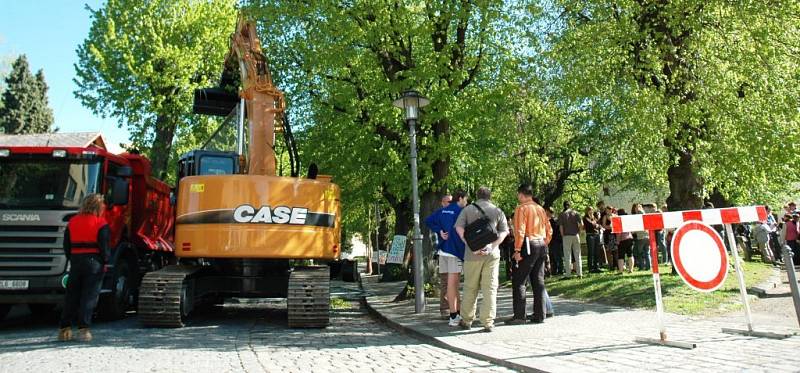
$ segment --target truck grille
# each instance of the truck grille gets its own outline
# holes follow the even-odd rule
[[[32,225],[1,225],[0,230],[0,277],[29,276],[48,276],[61,274],[65,269],[66,259],[63,253],[63,234],[65,227],[45,225],[40,226]]]

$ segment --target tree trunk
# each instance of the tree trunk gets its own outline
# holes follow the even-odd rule
[[[156,122],[155,138],[149,154],[151,159],[152,169],[151,174],[163,180],[166,178],[167,172],[170,168],[169,162],[176,126],[176,122],[166,115],[158,115]]]
[[[722,208],[731,207],[732,203],[725,197],[721,193],[718,188],[714,188],[713,192],[711,194],[708,199],[716,208]]]
[[[702,193],[702,181],[696,172],[691,151],[681,151],[678,164],[672,165],[667,170],[670,191],[670,195],[667,199],[667,204],[670,211],[675,211],[695,209],[701,208],[703,204]]]

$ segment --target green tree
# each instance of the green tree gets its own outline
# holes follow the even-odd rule
[[[409,150],[408,131],[400,111],[390,104],[406,89],[417,89],[432,101],[424,110],[418,123],[419,177],[423,217],[438,207],[439,194],[446,189],[460,187],[473,190],[483,184],[494,185],[508,127],[514,112],[505,98],[515,90],[520,70],[510,40],[517,39],[529,19],[523,11],[525,4],[500,1],[462,1],[452,2],[380,1],[353,3],[330,1],[254,1],[248,10],[262,24],[262,35],[278,84],[287,91],[294,122],[305,130],[297,136],[306,162],[317,162],[324,173],[331,173],[342,186],[345,224],[355,225],[347,229],[366,233],[366,211],[378,200],[392,209],[396,234],[408,234],[412,222],[408,154]]]
[[[800,74],[800,3],[793,1],[762,2],[679,0],[635,0],[619,1],[597,0],[540,1],[536,34],[546,38],[547,50],[540,62],[549,77],[558,87],[559,104],[565,112],[582,113],[587,119],[586,131],[595,142],[589,146],[598,151],[592,159],[591,170],[602,181],[610,180],[640,188],[668,185],[670,192],[668,203],[674,209],[698,208],[711,195],[720,195],[734,202],[755,202],[796,180],[796,163],[791,146],[800,140],[798,111]]]
[[[10,56],[0,56],[0,95],[5,91],[5,80],[8,74],[8,71],[13,60]],[[0,98],[0,111],[4,106],[2,101]],[[4,127],[0,126],[0,132],[4,131]]]
[[[44,133],[52,131],[52,125],[54,121],[53,112],[48,103],[47,94],[48,87],[45,81],[43,70],[39,70],[34,76],[31,72],[25,55],[21,55],[13,62],[11,70],[5,80],[5,90],[2,96],[2,108],[0,108],[0,124],[6,134],[14,134]]]
[[[95,10],[86,7],[91,12],[92,24],[88,37],[77,50],[79,61],[75,66],[77,75],[75,96],[96,114],[117,118],[120,126],[127,126],[131,133],[132,146],[145,150],[153,162],[153,174],[163,176],[176,152],[187,150],[206,140],[214,128],[210,119],[191,114],[193,92],[195,88],[214,85],[221,74],[224,56],[227,51],[230,36],[235,27],[236,13],[235,0],[162,0],[154,1],[132,0],[109,0],[102,8]]]

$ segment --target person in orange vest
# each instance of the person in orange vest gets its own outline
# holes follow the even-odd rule
[[[103,196],[99,194],[91,194],[84,199],[78,214],[71,218],[64,235],[64,252],[71,266],[66,291],[64,307],[61,317],[58,339],[62,341],[68,341],[72,339],[72,326],[77,324],[78,330],[78,340],[88,342],[92,340],[90,329],[93,313],[98,300],[104,274],[107,270],[110,253],[109,249],[110,231],[108,224],[103,217],[105,206]]]

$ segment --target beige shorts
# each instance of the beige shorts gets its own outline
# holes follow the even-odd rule
[[[439,274],[450,273],[462,273],[462,268],[463,262],[459,259],[457,257],[440,255],[438,260],[439,260]]]

